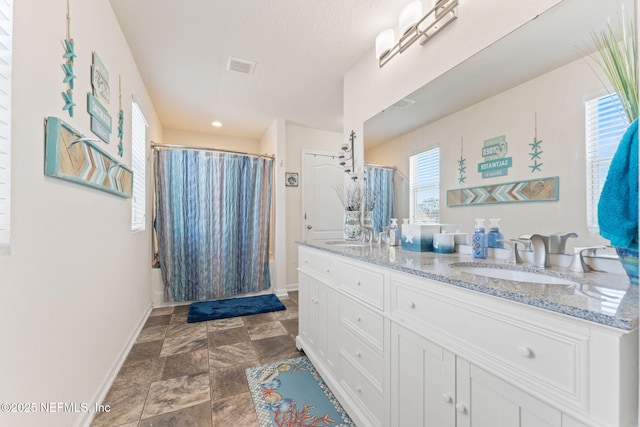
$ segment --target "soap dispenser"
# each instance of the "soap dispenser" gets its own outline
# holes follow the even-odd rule
[[[391,224],[389,228],[389,245],[392,246],[396,246],[400,245],[400,231],[397,224],[397,219],[395,218],[391,218]]]
[[[500,229],[498,223],[500,220],[500,218],[491,218],[490,223],[489,230],[487,234],[487,246],[491,248],[504,248],[504,243],[502,242],[504,239],[504,234],[500,232]]]
[[[476,224],[472,238],[472,249],[473,257],[476,258],[485,259],[487,256],[487,235],[485,234],[484,219],[482,218],[476,218]]]

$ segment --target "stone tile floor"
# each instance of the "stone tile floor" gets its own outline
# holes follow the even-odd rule
[[[92,422],[91,427],[146,427],[173,426],[216,427],[227,426],[258,427],[257,421],[244,371],[248,367],[304,355],[295,348],[295,337],[298,332],[298,317],[297,292],[290,292],[288,297],[281,297],[283,304],[288,308],[284,311],[197,323],[187,324],[188,305],[154,309],[139,335],[103,403],[110,406],[110,411],[98,413]]]

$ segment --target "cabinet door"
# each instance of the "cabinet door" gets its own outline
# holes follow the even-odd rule
[[[338,342],[339,332],[339,317],[338,313],[339,307],[339,297],[337,291],[330,287],[321,283],[317,283],[317,290],[315,308],[317,315],[316,337],[317,337],[316,345],[319,353],[323,359],[332,369],[337,367],[339,359],[339,346]]]
[[[299,273],[299,301],[300,305],[299,310],[299,333],[306,344],[314,348],[317,346],[318,330],[318,281],[303,273]]]
[[[456,414],[455,409],[455,356],[432,342],[423,338],[396,324],[392,324],[391,387],[391,409],[392,425],[397,426],[428,427],[454,427]]]
[[[456,362],[457,372],[457,398],[456,403],[457,427],[561,427],[561,413],[557,410],[534,398],[523,391],[483,370],[461,358],[457,358]]]

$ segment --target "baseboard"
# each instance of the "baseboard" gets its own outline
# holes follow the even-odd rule
[[[101,385],[91,400],[87,400],[100,405],[104,400],[122,366],[148,318],[152,309],[151,302],[147,307],[134,330],[130,336],[127,342],[114,362],[112,367],[104,379]],[[78,420],[74,425],[74,427],[89,427],[96,413],[87,410]]]
[[[286,289],[288,292],[297,291],[298,291],[299,287],[299,284],[295,283],[296,284],[290,284],[286,285]]]

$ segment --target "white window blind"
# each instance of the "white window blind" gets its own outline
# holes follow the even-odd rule
[[[132,153],[133,187],[132,210],[131,231],[145,231],[146,205],[146,192],[145,188],[146,184],[146,155],[146,132],[147,122],[138,104],[135,102],[132,103]]]
[[[587,225],[589,230],[598,231],[598,203],[602,189],[604,185],[611,161],[621,139],[629,124],[617,94],[613,94],[587,101],[585,105],[586,117],[586,173]]]
[[[410,157],[410,215],[413,222],[439,222],[440,188],[439,147],[438,147]]]
[[[0,0],[0,254],[9,254],[10,232],[10,172],[11,113],[10,108],[11,104],[12,34],[13,0]]]

